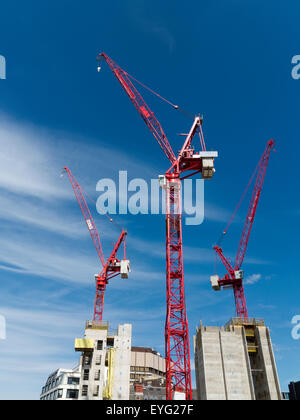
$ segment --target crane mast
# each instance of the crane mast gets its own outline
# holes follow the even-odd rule
[[[243,272],[241,268],[246,252],[259,200],[262,189],[266,171],[268,165],[270,154],[275,145],[274,140],[270,139],[267,144],[263,154],[257,166],[257,174],[254,187],[251,198],[241,237],[239,244],[234,267],[231,264],[228,259],[224,256],[222,248],[218,245],[214,245],[214,249],[224,265],[228,273],[221,279],[216,275],[211,276],[211,281],[213,289],[218,291],[221,287],[226,288],[233,288],[237,315],[239,317],[247,319],[248,317],[248,313],[245,296],[243,285]]]
[[[69,168],[63,167],[64,171],[67,173],[83,215],[97,252],[102,266],[101,272],[97,275],[95,275],[96,288],[96,292],[94,308],[93,321],[102,321],[103,313],[105,290],[109,280],[114,277],[120,274],[122,278],[128,278],[128,274],[130,271],[130,267],[129,260],[126,260],[125,245],[125,239],[127,232],[123,229],[114,247],[110,256],[106,262],[104,258],[99,234],[86,201],[81,187],[76,180]],[[116,256],[119,249],[123,242],[124,247],[123,252],[123,260],[119,260]]]

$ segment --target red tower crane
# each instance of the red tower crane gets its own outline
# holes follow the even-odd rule
[[[172,392],[176,391],[183,392],[187,400],[192,400],[192,395],[190,365],[189,338],[188,324],[185,305],[182,242],[181,207],[181,179],[200,173],[204,179],[211,179],[214,172],[214,158],[217,157],[217,152],[207,152],[202,131],[202,118],[198,116],[195,117],[193,124],[177,157],[176,157],[170,144],[159,122],[134,85],[133,81],[140,83],[121,68],[105,54],[101,53],[98,58],[104,58],[113,73],[125,91],[166,155],[172,165],[165,175],[159,176],[160,184],[166,191],[166,273],[167,307],[165,327],[166,388],[166,396],[167,400],[172,400]],[[199,134],[202,151],[196,152],[192,145],[195,134]],[[167,101],[171,105],[176,109],[179,107]],[[183,178],[180,174],[189,171]],[[157,93],[150,91],[163,99]]]
[[[216,275],[211,276],[211,281],[213,289],[218,291],[222,288],[233,288],[234,293],[237,316],[243,318],[248,318],[248,314],[244,291],[243,284],[243,272],[241,268],[246,252],[249,239],[255,216],[258,203],[262,189],[266,171],[271,151],[274,148],[275,144],[274,140],[269,140],[264,152],[253,174],[248,185],[223,234],[226,234],[227,230],[232,221],[235,214],[242,201],[247,190],[257,171],[256,179],[247,214],[238,248],[234,268],[228,259],[224,256],[222,248],[218,245],[214,246],[214,249],[224,265],[228,273],[221,279]]]
[[[64,167],[72,186],[86,223],[101,262],[102,268],[101,272],[95,276],[96,286],[96,295],[95,299],[93,321],[102,321],[104,300],[106,286],[111,278],[115,277],[120,274],[122,278],[127,278],[130,271],[130,265],[129,260],[126,260],[125,245],[125,239],[127,232],[123,229],[107,261],[104,258],[99,234],[94,221],[87,204],[82,189],[68,167]],[[116,255],[123,242],[123,260],[119,260]]]

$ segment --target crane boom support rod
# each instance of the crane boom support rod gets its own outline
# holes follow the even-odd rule
[[[250,202],[250,204],[244,226],[236,257],[235,264],[235,270],[239,270],[242,265],[246,252],[249,239],[255,216],[258,203],[263,185],[264,180],[267,167],[271,151],[274,148],[275,144],[274,140],[269,140],[267,144],[266,148],[259,162],[257,175],[255,184]]]
[[[144,100],[141,95],[135,87],[131,80],[129,75],[104,53],[99,54],[99,56],[102,56],[106,61],[115,76],[127,94],[141,116],[151,131],[157,141],[172,164],[173,164],[176,159],[175,155],[169,142],[159,122]]]
[[[63,168],[67,173],[75,194],[85,220],[89,231],[95,246],[97,252],[103,267],[105,266],[105,261],[103,253],[99,235],[94,221],[87,204],[81,187],[76,180],[69,168],[65,167]]]
[[[220,258],[227,270],[229,275],[232,277],[234,274],[234,270],[227,258],[224,256],[222,248],[217,245],[213,247],[215,248],[214,249],[219,256]]]

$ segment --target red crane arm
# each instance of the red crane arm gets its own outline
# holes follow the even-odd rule
[[[235,270],[239,270],[243,262],[245,255],[251,231],[253,224],[256,211],[262,188],[269,159],[271,151],[274,148],[275,144],[274,140],[270,140],[267,144],[266,148],[259,162],[257,175],[254,188],[251,199],[250,204],[244,226],[235,262]]]
[[[222,248],[217,245],[213,248],[219,256],[221,260],[226,268],[228,272],[231,277],[234,277],[234,270],[232,266],[226,257],[224,256]]]
[[[115,263],[116,261],[120,261],[116,258],[116,255],[123,241],[124,247],[124,260],[126,259],[125,250],[125,238],[127,234],[127,231],[123,230],[122,231],[117,241],[114,246],[113,250],[110,256],[107,261],[106,265],[103,270],[104,271],[105,271],[107,275],[110,267],[111,269],[111,265]],[[119,270],[117,273],[113,275],[113,276],[121,273],[120,272]],[[103,275],[102,274],[101,272],[99,276]]]
[[[115,63],[104,52],[98,55],[104,58],[117,79],[127,94],[141,116],[151,131],[157,141],[172,164],[175,162],[176,158],[169,142],[159,122],[142,97],[132,82],[128,73],[127,73]]]
[[[97,251],[99,257],[103,267],[106,265],[104,258],[101,244],[99,235],[95,224],[87,204],[83,194],[82,188],[78,183],[71,172],[68,167],[64,167],[64,169],[67,173],[72,186],[76,197],[84,217],[91,236]]]

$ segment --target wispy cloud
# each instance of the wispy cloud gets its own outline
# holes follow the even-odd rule
[[[257,283],[262,277],[262,275],[260,274],[253,274],[245,278],[245,284],[250,285]]]

